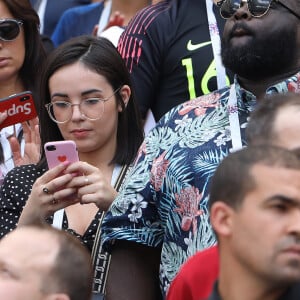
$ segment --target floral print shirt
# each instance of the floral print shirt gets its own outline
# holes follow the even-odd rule
[[[102,244],[108,250],[113,240],[118,239],[132,241],[154,247],[161,247],[160,278],[162,291],[164,295],[183,262],[197,251],[215,244],[216,240],[209,221],[208,203],[210,178],[223,158],[228,155],[232,147],[228,103],[230,88],[225,88],[184,103],[176,107],[167,113],[147,136],[140,148],[134,165],[123,184],[118,196],[107,213],[102,226]],[[245,135],[245,129],[250,113],[256,105],[256,97],[251,93],[241,88],[235,77],[235,88],[237,99],[237,108],[242,140],[242,144],[246,146]],[[267,89],[266,94],[279,93],[284,93],[288,91],[300,92],[300,72],[294,76]]]

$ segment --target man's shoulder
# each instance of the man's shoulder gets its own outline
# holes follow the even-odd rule
[[[165,27],[168,22],[169,18],[165,17],[169,13],[170,5],[169,1],[162,1],[156,4],[147,6],[136,13],[130,22],[125,30],[126,33],[135,34],[139,34],[139,33],[143,34],[150,31],[154,28],[158,27],[165,30]]]
[[[182,0],[165,0],[152,5],[149,5],[137,12],[131,21],[129,25],[133,24],[137,27],[137,24],[143,25],[143,28],[148,31],[154,28],[159,27],[160,31],[164,31],[168,28],[173,29],[171,30],[176,31],[174,25],[182,26],[183,19],[188,19],[190,22],[192,17],[194,24],[199,24],[206,23],[206,21],[200,21],[195,19],[195,15],[201,13],[200,19],[208,14],[206,12],[206,7],[205,3],[202,3],[197,0],[190,1]]]
[[[168,12],[171,6],[170,3],[170,1],[161,1],[157,3],[152,5],[149,5],[138,11],[134,17],[134,19],[141,19],[141,21],[145,18],[150,16],[155,17],[159,16],[162,13]]]
[[[191,117],[195,117],[204,116],[206,113],[207,109],[216,108],[226,105],[228,101],[230,88],[229,87],[225,87],[208,94],[200,96],[182,103],[174,107],[163,116],[159,121],[157,126],[165,126],[169,124],[174,122],[175,119],[182,118],[188,113]]]
[[[219,271],[219,267],[218,246],[213,246],[206,249],[199,251],[188,259],[184,264],[178,274],[178,276],[184,277],[190,281],[194,281],[197,280],[199,286],[201,281],[202,288],[208,285],[213,285],[218,276]]]

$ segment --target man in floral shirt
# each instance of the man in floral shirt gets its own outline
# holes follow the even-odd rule
[[[241,3],[240,7],[234,6],[231,0],[222,3],[220,11],[227,19],[222,40],[222,58],[224,66],[236,74],[234,85],[195,99],[178,106],[167,113],[146,138],[140,149],[135,163],[128,175],[119,194],[107,214],[102,225],[102,240],[104,248],[113,252],[107,286],[107,299],[159,299],[158,284],[158,276],[163,297],[183,262],[197,251],[215,244],[216,240],[210,224],[207,206],[210,179],[221,160],[230,153],[246,145],[245,130],[249,115],[255,106],[256,102],[266,94],[293,92],[300,92],[300,0],[273,1],[264,1],[260,6],[248,5]]]

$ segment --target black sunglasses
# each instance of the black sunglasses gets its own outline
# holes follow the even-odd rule
[[[220,12],[221,16],[225,19],[228,19],[234,15],[236,11],[240,8],[242,3],[247,3],[248,5],[248,9],[250,13],[253,17],[261,17],[265,15],[269,10],[271,6],[271,3],[274,2],[279,4],[285,8],[291,13],[300,19],[300,16],[297,14],[291,9],[279,0],[243,0],[222,0],[217,3],[217,4],[220,8]]]
[[[23,22],[19,20],[11,19],[0,19],[0,40],[5,41],[12,41],[16,39],[20,32],[20,28],[23,24]]]

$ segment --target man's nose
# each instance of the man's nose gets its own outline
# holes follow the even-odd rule
[[[249,11],[247,1],[241,1],[240,7],[236,10],[234,14],[234,18],[237,20],[242,19],[250,19],[252,16]]]
[[[300,237],[300,208],[299,208],[293,212],[293,213],[289,218],[289,225],[288,230],[290,234],[297,235],[299,239]]]

